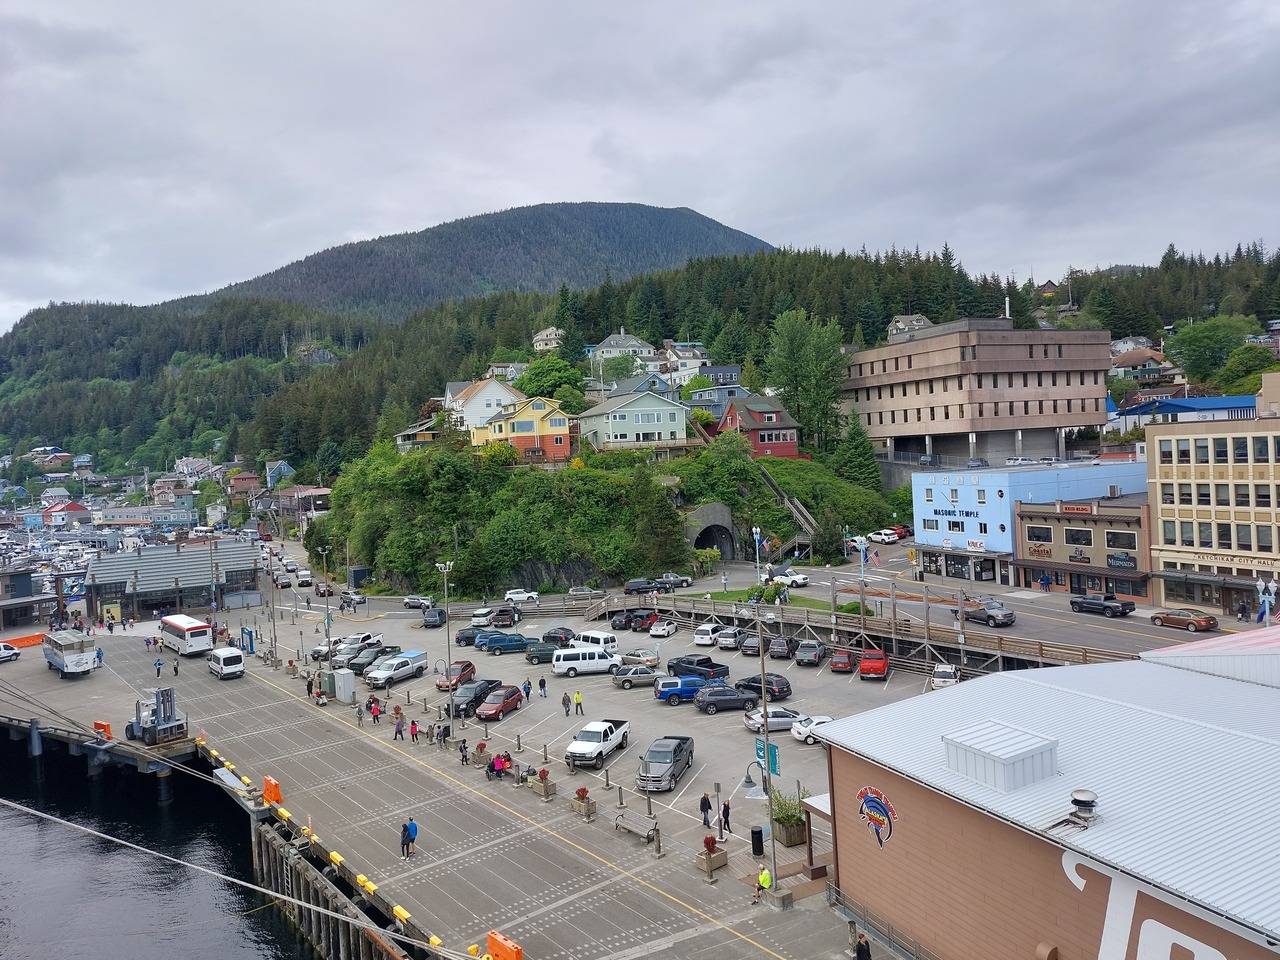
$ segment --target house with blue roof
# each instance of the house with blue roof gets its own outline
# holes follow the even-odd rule
[[[736,383],[730,383],[695,390],[691,391],[689,405],[693,408],[703,409],[715,416],[717,421],[722,418],[729,402],[734,399],[742,399],[754,397],[755,393]]]
[[[1157,398],[1131,405],[1119,411],[1114,421],[1109,418],[1108,428],[1124,431],[1151,423],[1179,423],[1224,420],[1254,420],[1257,410],[1256,397],[1248,396]]]

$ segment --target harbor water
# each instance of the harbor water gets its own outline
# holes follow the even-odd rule
[[[267,898],[214,876],[0,805],[0,960],[282,960],[320,960]],[[38,781],[24,742],[0,741],[0,797],[237,879],[253,883],[249,819],[217,786],[176,771],[173,802],[160,806],[153,776],[109,768],[96,781],[87,778],[85,757],[69,757],[60,749],[48,749],[43,760],[44,778]]]

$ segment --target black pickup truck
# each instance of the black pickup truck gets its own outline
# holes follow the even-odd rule
[[[707,656],[698,654],[690,654],[671,658],[668,662],[668,675],[673,676],[695,676],[707,679],[727,679],[730,673],[729,666],[717,663]]]
[[[1121,600],[1112,594],[1089,593],[1072,597],[1070,603],[1072,611],[1077,613],[1084,612],[1101,613],[1109,618],[1129,616],[1136,608],[1135,602],[1127,600]]]

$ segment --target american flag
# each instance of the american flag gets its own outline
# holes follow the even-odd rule
[[[869,558],[874,565],[878,567],[881,565],[881,559],[879,554],[878,549],[873,551],[872,551]]]
[[[1280,624],[1280,609],[1278,609],[1277,612],[1272,619],[1273,624]]]

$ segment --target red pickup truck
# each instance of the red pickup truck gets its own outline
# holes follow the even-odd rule
[[[889,669],[889,657],[883,650],[868,649],[863,652],[859,665],[859,680],[873,679],[887,680]]]

